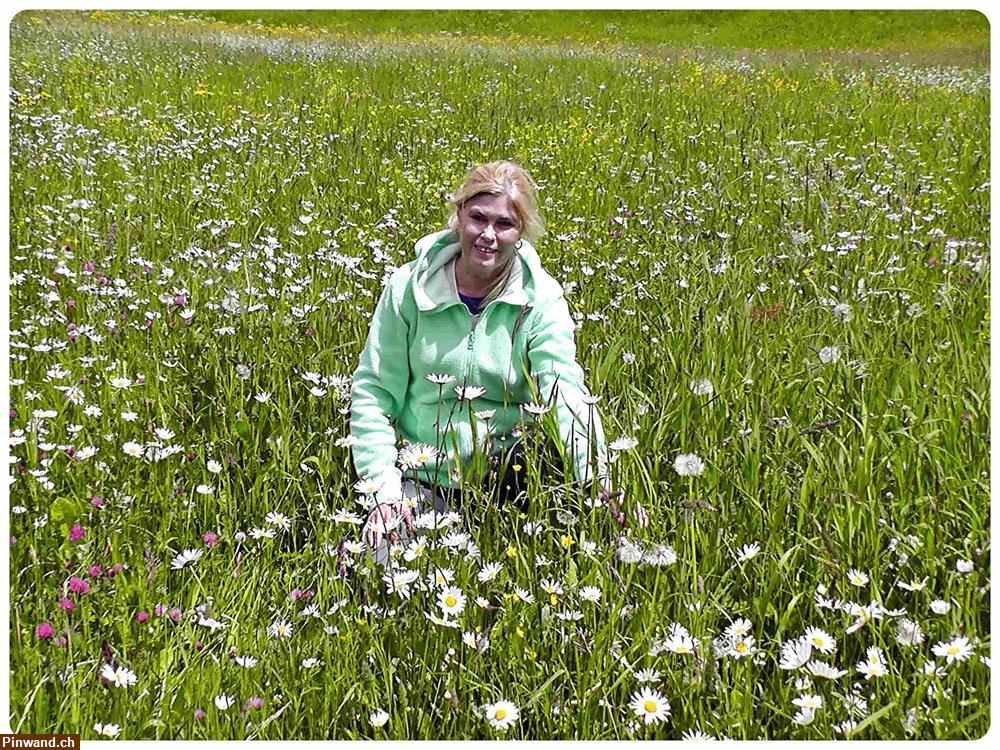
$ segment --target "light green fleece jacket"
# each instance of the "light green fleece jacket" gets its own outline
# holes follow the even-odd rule
[[[525,240],[517,252],[506,289],[474,319],[458,295],[453,269],[461,248],[454,234],[448,229],[425,237],[416,243],[417,258],[393,272],[377,304],[363,353],[353,377],[350,429],[356,441],[351,450],[358,476],[379,483],[378,502],[399,500],[403,475],[454,487],[456,467],[467,461],[489,430],[494,452],[514,443],[511,433],[521,420],[533,419],[519,407],[537,401],[555,406],[561,437],[579,482],[587,482],[595,475],[603,480],[607,475],[605,439],[597,408],[583,400],[589,396],[576,355],[572,320],[561,286],[541,266],[536,250]],[[397,440],[434,446],[442,452],[438,460],[404,472],[397,467]],[[469,403],[458,399],[454,386],[481,386],[486,392]],[[442,387],[426,379],[429,374],[451,375],[455,381]],[[495,409],[495,415],[485,422],[470,412]]]

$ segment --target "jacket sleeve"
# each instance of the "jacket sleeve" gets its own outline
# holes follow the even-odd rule
[[[404,286],[394,276],[385,287],[375,309],[364,349],[352,378],[350,432],[358,440],[351,448],[358,477],[381,483],[376,495],[378,502],[396,501],[401,497],[401,473],[397,466],[396,434],[392,421],[398,418],[404,403],[409,381],[408,324],[401,312],[398,296]]]
[[[541,307],[529,332],[528,347],[528,358],[531,374],[538,382],[540,398],[546,403],[554,401],[563,445],[572,459],[576,478],[585,485],[593,478],[592,459],[596,461],[598,479],[607,483],[608,472],[605,439],[599,414],[595,406],[584,401],[590,394],[585,386],[583,370],[577,362],[573,331],[575,327],[564,296]]]

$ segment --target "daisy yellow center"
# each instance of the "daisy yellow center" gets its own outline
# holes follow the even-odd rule
[[[822,646],[823,644],[823,639],[817,636],[812,639],[812,643],[817,646]]]
[[[657,705],[655,701],[649,698],[643,705],[644,710],[649,713],[655,712],[657,708]]]
[[[954,655],[958,653],[959,652],[959,648],[955,645],[951,645],[948,649],[948,653],[952,655]]]
[[[495,715],[496,719],[501,720],[505,719],[507,714],[506,710],[501,708],[497,710]]]
[[[736,650],[742,653],[743,652],[747,650],[747,647],[745,643],[741,642],[736,645]]]
[[[454,607],[457,603],[457,599],[453,596],[447,596],[445,599],[445,604],[449,607]]]

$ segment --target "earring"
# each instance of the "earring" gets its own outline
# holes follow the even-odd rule
[[[523,241],[519,239],[515,244],[514,248],[516,249],[514,250],[520,250],[523,244]]]

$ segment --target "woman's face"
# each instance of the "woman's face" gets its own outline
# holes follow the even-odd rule
[[[458,212],[458,236],[462,251],[460,260],[466,273],[480,279],[492,279],[503,269],[521,235],[521,226],[512,202],[507,195],[481,194],[467,201]]]

